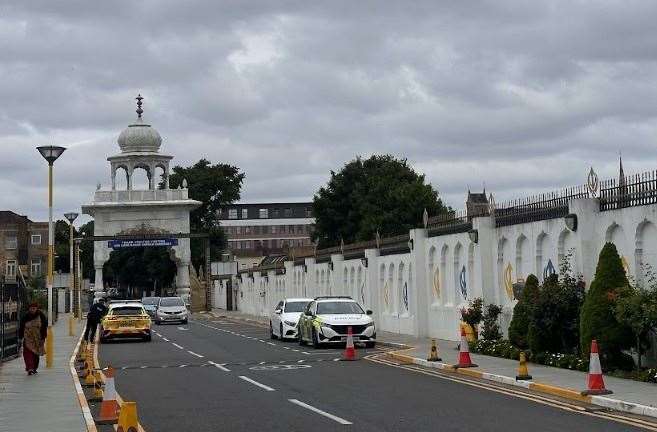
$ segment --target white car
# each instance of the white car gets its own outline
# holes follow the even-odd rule
[[[310,342],[316,348],[326,344],[337,344],[346,342],[349,327],[351,327],[354,343],[363,343],[368,347],[374,347],[376,342],[376,330],[374,322],[371,317],[372,311],[364,311],[360,305],[350,297],[338,296],[324,296],[315,298],[307,307],[299,320],[298,329],[300,346]]]
[[[184,301],[181,297],[160,297],[155,313],[154,321],[157,325],[167,322],[178,322],[184,324],[188,324],[188,310]]]
[[[306,305],[314,299],[306,298],[288,298],[280,301],[275,308],[270,318],[270,334],[272,339],[280,338],[282,340],[289,338],[296,338],[298,322],[302,312],[306,309]]]

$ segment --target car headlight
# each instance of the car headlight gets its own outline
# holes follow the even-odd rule
[[[291,321],[285,320],[284,323],[289,326],[295,327],[296,325],[296,323]]]
[[[371,322],[370,322],[366,324],[365,325],[366,328],[373,327],[375,326],[373,325],[375,325],[373,321]]]

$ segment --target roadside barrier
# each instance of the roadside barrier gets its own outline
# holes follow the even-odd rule
[[[94,376],[95,382],[93,396],[87,398],[88,401],[95,402],[101,402],[103,399],[103,392],[102,388],[103,386],[103,382],[99,371],[94,369]]]
[[[93,369],[90,364],[91,363],[87,362],[87,367],[85,371],[85,379],[83,385],[82,383],[82,387],[94,387],[96,382],[96,378],[94,375]]]
[[[526,360],[526,356],[524,351],[521,351],[519,355],[519,362],[518,373],[516,376],[516,380],[532,380],[532,376],[529,374]]]
[[[348,329],[346,345],[342,360],[347,361],[352,361],[357,360],[353,339],[352,327],[349,325]]]
[[[612,391],[605,388],[599,357],[597,341],[594,338],[591,343],[590,362],[589,372],[587,376],[587,389],[581,392],[582,395],[604,395],[613,393]]]
[[[75,360],[78,362],[84,362],[86,358],[86,341],[83,340],[77,352]]]
[[[459,354],[458,363],[452,367],[456,368],[469,368],[478,366],[471,361],[468,343],[465,330],[461,327],[461,342],[459,348]]]
[[[442,361],[442,358],[439,357],[437,344],[436,339],[432,339],[431,342],[430,354],[428,358],[427,357],[427,361],[431,361],[433,362],[438,361]]]
[[[98,418],[95,423],[102,424],[113,424],[118,422],[118,414],[120,410],[120,407],[117,401],[117,395],[114,383],[114,370],[110,365],[105,372],[105,388]]]
[[[136,402],[128,402],[124,401],[121,405],[120,410],[118,421],[117,432],[138,432],[139,428],[137,413],[137,406]]]

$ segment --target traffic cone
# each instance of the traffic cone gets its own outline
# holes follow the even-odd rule
[[[117,432],[138,432],[139,425],[138,427],[137,407],[136,402],[126,402],[124,401],[121,406],[119,415],[117,428]]]
[[[101,424],[113,424],[118,422],[118,414],[120,410],[120,406],[116,400],[117,395],[114,383],[114,370],[110,365],[105,372],[106,381],[105,382],[105,389],[100,408],[100,412],[96,423]]]
[[[527,366],[526,361],[526,356],[524,351],[521,351],[519,355],[519,360],[518,375],[516,376],[516,380],[531,380],[533,376],[529,375]]]
[[[461,327],[461,342],[459,348],[459,353],[458,364],[454,365],[454,368],[465,368],[475,367],[479,366],[473,363],[472,362],[470,356],[468,343],[465,330]]]
[[[442,361],[442,357],[441,359],[438,354],[438,350],[437,346],[436,339],[432,339],[430,354],[427,360],[432,362],[437,361]]]
[[[612,391],[605,388],[599,357],[597,341],[594,338],[591,343],[589,372],[587,376],[587,390],[581,392],[582,395],[604,395],[613,393]]]
[[[350,361],[357,360],[355,350],[353,339],[352,327],[349,325],[348,329],[346,345],[342,360],[346,361]]]

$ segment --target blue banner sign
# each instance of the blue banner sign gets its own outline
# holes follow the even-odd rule
[[[178,246],[178,239],[174,238],[160,238],[158,239],[146,239],[124,240],[112,240],[108,241],[108,247],[113,249],[117,249],[135,247],[146,247],[169,246]]]

